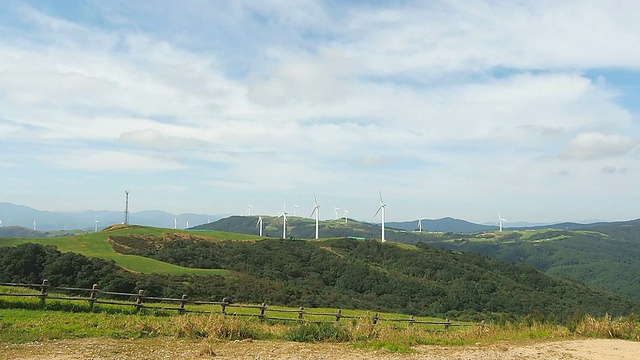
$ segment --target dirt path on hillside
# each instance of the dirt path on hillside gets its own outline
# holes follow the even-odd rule
[[[415,359],[442,360],[463,359],[468,360],[491,359],[571,359],[626,360],[637,359],[640,355],[640,343],[620,340],[606,340],[596,339],[557,341],[480,344],[472,346],[449,347],[439,346],[420,346],[415,348],[415,352],[410,354],[400,354],[383,351],[362,350],[356,349],[346,344],[312,344],[277,341],[236,341],[232,342],[186,341],[166,338],[162,339],[128,340],[98,339],[83,339],[61,340],[15,344],[0,343],[0,359],[48,359],[53,360],[88,359],[173,359],[283,359],[287,360],[302,359],[341,359],[354,360],[358,359],[407,360]]]

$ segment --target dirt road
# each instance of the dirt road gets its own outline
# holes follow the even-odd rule
[[[417,346],[414,353],[406,354],[391,353],[384,351],[360,350],[346,344],[313,344],[276,341],[228,341],[222,342],[200,341],[188,341],[158,338],[139,340],[88,339],[60,340],[15,344],[0,343],[0,359],[54,359],[58,360],[81,359],[248,359],[345,359],[350,360],[363,359],[404,360],[417,359],[442,360],[463,359],[467,360],[486,359],[569,359],[628,360],[640,358],[640,343],[620,340],[604,340],[598,339],[555,341],[479,344],[472,346],[447,347],[439,346]]]

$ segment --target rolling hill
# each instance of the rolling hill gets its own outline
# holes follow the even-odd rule
[[[591,286],[632,298],[640,298],[640,284],[634,275],[640,272],[640,220],[583,225],[583,229],[550,229],[517,231],[513,230],[501,232],[478,234],[450,234],[430,237],[427,241],[430,245],[450,250],[472,252],[486,255],[497,260],[520,264],[528,264],[548,274],[576,280]]]
[[[233,301],[316,307],[335,307],[471,318],[518,317],[533,312],[558,320],[579,311],[596,315],[609,314],[624,314],[640,310],[639,304],[626,298],[598,290],[593,290],[582,284],[547,275],[527,265],[514,265],[471,253],[457,253],[420,244],[415,246],[392,242],[382,244],[378,241],[341,238],[315,241],[284,239],[259,239],[254,235],[201,231],[185,231],[132,226],[118,226],[98,233],[57,238],[35,239],[1,239],[0,246],[24,246],[35,243],[56,246],[63,254],[31,246],[17,251],[19,263],[28,266],[22,259],[34,257],[27,254],[31,250],[57,258],[42,264],[42,275],[51,269],[68,274],[75,274],[66,267],[87,261],[72,257],[61,261],[69,251],[114,261],[124,267],[138,272],[118,273],[126,279],[119,282],[112,276],[108,285],[122,290],[130,285],[129,292],[142,287],[151,296],[179,296],[181,292],[192,298],[218,299],[223,296]],[[6,255],[0,262],[0,275],[9,276],[15,265]],[[31,277],[38,275],[31,271]]]

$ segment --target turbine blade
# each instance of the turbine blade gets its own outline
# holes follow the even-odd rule
[[[381,205],[378,209],[374,215],[374,217],[377,216],[377,215],[383,207],[383,205]]]

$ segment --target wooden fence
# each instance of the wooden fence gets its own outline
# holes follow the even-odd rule
[[[105,304],[128,307],[133,307],[137,312],[141,309],[146,309],[176,311],[180,314],[189,313],[218,313],[222,315],[256,317],[262,320],[289,321],[304,323],[340,322],[341,319],[364,318],[360,316],[353,316],[342,314],[341,308],[334,313],[309,312],[302,307],[298,309],[282,309],[269,307],[264,303],[260,305],[234,304],[224,298],[220,301],[191,301],[185,294],[180,298],[166,298],[145,296],[144,290],[140,290],[136,293],[126,293],[112,292],[100,290],[95,283],[91,289],[64,287],[53,287],[46,279],[40,284],[0,283],[1,286],[21,287],[39,289],[39,293],[22,293],[0,292],[0,296],[31,297],[39,298],[42,306],[46,304],[47,299],[69,301],[87,302],[92,309],[95,304]],[[443,322],[417,320],[412,314],[409,318],[389,318],[381,317],[376,312],[372,319],[373,325],[382,322],[388,322],[407,323],[410,327],[416,324],[441,325],[446,329],[458,326],[469,326],[469,324],[456,324],[447,319]],[[194,309],[190,306],[198,307],[204,305],[209,305],[215,307],[211,310]],[[88,296],[71,296],[63,295],[64,292],[81,293],[86,293]],[[252,313],[233,312],[233,308],[244,309],[254,309]],[[294,317],[283,317],[285,313],[295,313]],[[331,318],[333,320],[317,320],[317,319]],[[119,297],[125,299],[116,301]],[[218,306],[220,311],[215,311]]]

